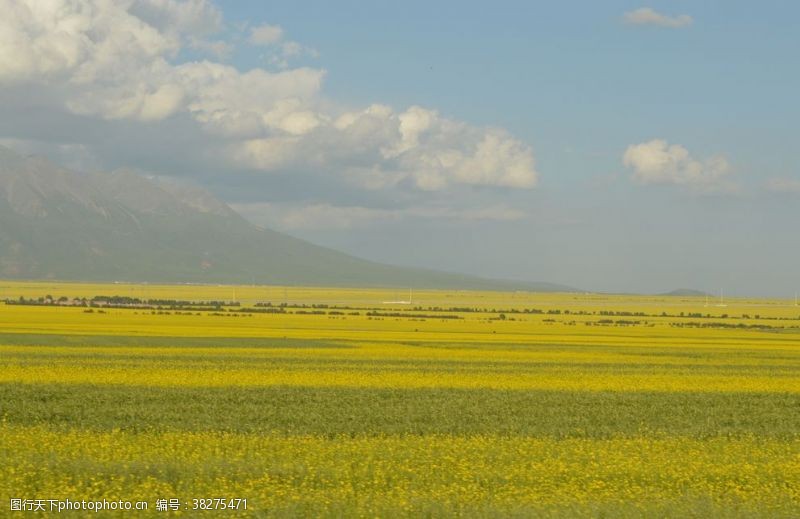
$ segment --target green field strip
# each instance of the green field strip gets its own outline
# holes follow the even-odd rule
[[[698,438],[754,435],[772,438],[800,438],[800,394],[720,393],[689,393],[521,391],[442,389],[372,389],[275,387],[261,388],[157,388],[79,385],[0,384],[0,417],[10,424],[105,430],[172,430],[327,435],[415,435],[438,434],[463,435],[487,434],[559,438],[603,438],[649,436],[684,436]]]

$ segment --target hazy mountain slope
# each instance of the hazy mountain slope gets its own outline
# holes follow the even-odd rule
[[[343,286],[389,286],[493,289],[571,290],[559,285],[496,281],[434,271],[388,266],[360,259],[251,224],[206,191],[142,177],[129,172],[84,174],[62,169],[41,158],[24,158],[0,146],[0,278],[46,278],[70,280],[288,284]]]
[[[666,293],[660,294],[664,296],[672,296],[695,297],[702,297],[710,295],[700,290],[683,288],[679,288]]]

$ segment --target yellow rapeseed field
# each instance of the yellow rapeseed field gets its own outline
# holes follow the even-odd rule
[[[724,307],[701,298],[474,292],[415,291],[410,305],[383,302],[399,300],[394,291],[284,287],[175,286],[0,282],[0,350],[0,511],[11,514],[11,499],[144,500],[150,508],[139,516],[194,515],[193,499],[247,498],[247,509],[216,511],[230,516],[333,517],[574,517],[797,517],[800,509],[800,309],[789,301],[729,300]],[[100,295],[133,298],[141,303],[77,302]],[[178,510],[156,511],[157,499],[178,499]]]

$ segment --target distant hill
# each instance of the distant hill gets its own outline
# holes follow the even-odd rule
[[[555,284],[500,281],[423,269],[390,266],[361,259],[252,224],[205,190],[145,178],[130,172],[100,173],[81,173],[61,168],[40,157],[24,157],[0,145],[0,278],[100,281],[123,281],[266,284],[337,286],[382,286],[391,287],[552,291],[573,291],[570,287]]]
[[[672,296],[695,297],[705,297],[709,295],[705,292],[699,290],[691,289],[682,288],[658,295],[667,296]]]

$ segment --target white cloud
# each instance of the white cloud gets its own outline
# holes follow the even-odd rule
[[[189,40],[189,46],[192,48],[219,59],[223,60],[229,57],[232,53],[235,47],[230,43],[223,40],[213,40],[191,37]]]
[[[145,121],[152,120],[159,120],[164,118],[175,112],[181,105],[184,95],[184,91],[180,86],[172,84],[166,84],[159,87],[153,92],[143,97],[139,111],[139,118]]]
[[[179,42],[174,33],[163,32],[115,6],[101,6],[87,0],[66,5],[59,2],[20,2],[12,0],[1,0],[0,9],[4,14],[0,21],[0,80],[7,82],[30,81],[60,83],[70,82],[83,83],[103,79],[109,81],[108,75],[104,77],[98,72],[113,73],[129,67],[141,68],[179,50]]]
[[[278,43],[283,39],[284,33],[283,29],[277,25],[264,24],[251,29],[250,35],[248,40],[251,44],[260,46],[271,45]]]
[[[400,111],[378,104],[359,110],[345,110],[324,99],[321,92],[325,70],[305,67],[273,71],[259,68],[243,71],[211,59],[189,62],[178,61],[182,49],[201,47],[220,55],[230,50],[226,41],[209,39],[224,26],[220,11],[207,0],[129,0],[122,2],[103,0],[0,0],[0,88],[33,86],[49,95],[51,103],[70,113],[108,121],[129,120],[152,125],[178,114],[189,120],[223,148],[230,166],[277,173],[313,170],[341,176],[341,181],[363,189],[403,189],[421,192],[440,191],[459,185],[533,188],[538,178],[532,148],[501,129],[476,127],[438,114],[435,110],[414,106]],[[283,65],[287,58],[312,51],[286,38],[283,29],[275,25],[261,25],[250,30],[250,42],[261,46]]]
[[[232,53],[233,45],[225,41],[211,38],[224,28],[222,12],[208,0],[186,0],[182,1],[168,0],[134,0],[130,6],[128,12],[146,23],[171,39],[198,51],[211,55],[219,59],[224,59]]]
[[[528,215],[522,211],[502,206],[490,206],[478,209],[459,209],[437,206],[416,206],[400,209],[388,209],[357,206],[337,206],[326,203],[302,205],[293,205],[266,203],[234,204],[235,210],[256,223],[288,230],[307,229],[321,230],[332,229],[348,229],[373,226],[388,222],[396,222],[413,219],[418,220],[442,219],[464,221],[519,221]]]
[[[302,127],[310,132],[304,139],[291,139],[270,137],[250,140],[234,147],[233,156],[251,167],[268,170],[291,166],[300,161],[319,167],[333,163],[341,165],[351,182],[368,189],[381,189],[405,184],[423,191],[438,191],[457,184],[503,186],[511,188],[533,188],[538,180],[532,150],[503,130],[478,128],[442,117],[437,112],[414,106],[398,114],[388,106],[374,105],[362,111],[344,113],[333,121],[317,118]]]
[[[670,16],[659,12],[649,7],[642,7],[624,14],[623,18],[626,23],[634,25],[653,25],[670,28],[679,28],[688,26],[692,24],[694,20],[691,16],[685,14],[676,16]]]
[[[623,162],[625,166],[633,169],[632,179],[641,184],[668,184],[685,186],[695,191],[726,191],[735,189],[735,185],[729,182],[730,167],[728,161],[723,156],[715,156],[703,161],[696,160],[691,156],[686,148],[678,144],[670,145],[667,141],[660,139],[655,139],[647,142],[629,146],[623,156]]]
[[[285,32],[282,27],[277,25],[263,24],[250,29],[248,41],[252,46],[266,47],[272,51],[267,61],[272,65],[281,69],[288,68],[290,59],[302,56],[318,57],[318,52],[314,49],[304,46],[297,42],[285,39]]]
[[[777,177],[768,180],[765,187],[770,191],[784,193],[800,194],[800,179]]]
[[[131,5],[129,11],[139,18],[162,32],[172,32],[202,36],[213,34],[221,30],[223,25],[223,15],[209,0],[186,0],[182,1],[168,0],[134,0]]]
[[[206,61],[179,65],[172,70],[178,79],[192,94],[186,109],[208,130],[215,133],[244,138],[254,138],[270,132],[287,133],[296,133],[298,125],[290,120],[293,113],[305,114],[314,104],[320,90],[324,71],[306,68],[302,68],[279,72],[269,72],[262,69],[253,69],[243,73],[231,66]]]

